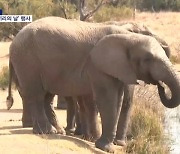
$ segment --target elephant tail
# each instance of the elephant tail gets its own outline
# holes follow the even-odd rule
[[[14,100],[13,101],[12,90],[12,86],[13,74],[14,70],[11,62],[9,60],[9,82],[8,91],[8,95],[6,100],[7,110],[8,110],[12,107]]]

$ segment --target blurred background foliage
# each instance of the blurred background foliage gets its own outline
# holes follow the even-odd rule
[[[140,11],[163,11],[167,10],[174,11],[180,11],[180,0],[81,0],[83,3],[83,13],[86,14],[96,8],[101,2],[105,2],[93,15],[85,19],[90,21],[97,22],[101,22],[111,20],[120,20],[126,18],[133,18],[133,12],[135,8]],[[0,0],[0,8],[3,10],[3,14],[16,15],[21,14],[29,15],[33,15],[33,20],[35,20],[47,16],[56,16],[73,19],[80,19],[80,8],[79,6],[80,0],[7,0]],[[1,23],[0,26],[1,31],[0,32],[0,40],[12,39],[24,25],[28,23]]]

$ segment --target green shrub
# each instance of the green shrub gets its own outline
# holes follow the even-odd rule
[[[93,19],[93,20],[97,22],[101,22],[113,20],[119,20],[127,18],[131,18],[133,14],[133,10],[129,8],[125,7],[113,7],[111,4],[110,6],[108,5],[103,7],[100,10],[94,14]]]
[[[5,67],[3,67],[1,72],[0,73],[0,88],[4,90],[5,89],[6,89],[8,85],[9,75],[9,70],[7,66]]]
[[[66,18],[71,19],[75,19],[73,18],[79,19],[78,3],[70,3],[70,1],[66,0],[10,0],[8,1],[4,0],[0,0],[0,7],[3,11],[3,14],[15,15],[22,14],[29,15],[33,15],[33,21],[40,18],[48,16],[57,16]],[[132,17],[133,12],[131,8],[126,7],[125,5],[114,7],[114,6],[109,4],[109,5],[102,6],[94,15],[93,20],[97,22],[101,22],[109,20],[119,20],[124,18],[128,18]],[[1,23],[0,26],[0,40],[6,39],[8,38],[12,39],[22,28],[23,27],[29,23]],[[100,1],[96,1],[90,0],[86,2],[86,6],[84,12],[89,12],[90,10],[94,10],[94,9]]]
[[[59,3],[60,2],[54,2],[51,0],[9,0],[11,1],[0,0],[0,8],[2,8],[3,12],[3,14],[15,15],[19,15],[23,14],[28,15],[32,15],[33,17],[33,21],[43,17],[50,16],[54,16],[65,17],[63,12],[62,9],[62,5],[66,11],[67,17],[70,18],[77,18],[78,14],[76,11],[76,6],[67,2],[63,2]],[[10,38],[12,39],[12,36],[14,36],[21,30],[23,26],[27,25],[29,23],[1,23],[0,26],[0,40]]]

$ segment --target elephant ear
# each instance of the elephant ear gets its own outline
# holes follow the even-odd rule
[[[111,35],[105,36],[104,38],[100,40],[92,50],[90,54],[93,65],[98,69],[103,72],[118,79],[127,84],[136,84],[137,82],[137,78],[129,59],[129,52],[127,46],[131,45],[130,44],[126,44],[127,42],[127,38],[123,39],[124,38],[122,34],[117,35],[113,34]]]

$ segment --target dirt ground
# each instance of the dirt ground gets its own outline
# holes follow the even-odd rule
[[[5,102],[7,95],[7,90],[3,91],[0,91],[0,154],[14,154],[18,153],[19,154],[25,154],[23,153],[29,154],[33,153],[34,154],[56,154],[54,153],[62,154],[66,153],[67,154],[76,154],[82,153],[86,154],[97,153],[105,153],[95,148],[93,143],[86,142],[80,139],[76,138],[57,135],[32,135],[32,128],[25,128],[27,129],[22,128],[21,115],[22,117],[22,104],[21,99],[17,91],[14,91],[14,104],[11,110],[7,111]],[[168,42],[170,46],[173,50],[173,54],[179,54],[180,48],[180,43],[178,42],[180,39],[180,34],[174,32],[179,31],[180,13],[156,13],[152,14],[144,13],[140,13],[142,14],[137,14],[136,19],[137,21],[141,21],[154,30]],[[0,42],[0,71],[3,66],[8,66],[8,49],[11,42]],[[66,126],[66,110],[57,110],[56,108],[55,112],[57,113],[60,123],[64,126]],[[54,100],[54,105],[56,106],[57,97]],[[120,149],[115,153],[122,153]],[[175,65],[179,69],[179,65]]]

